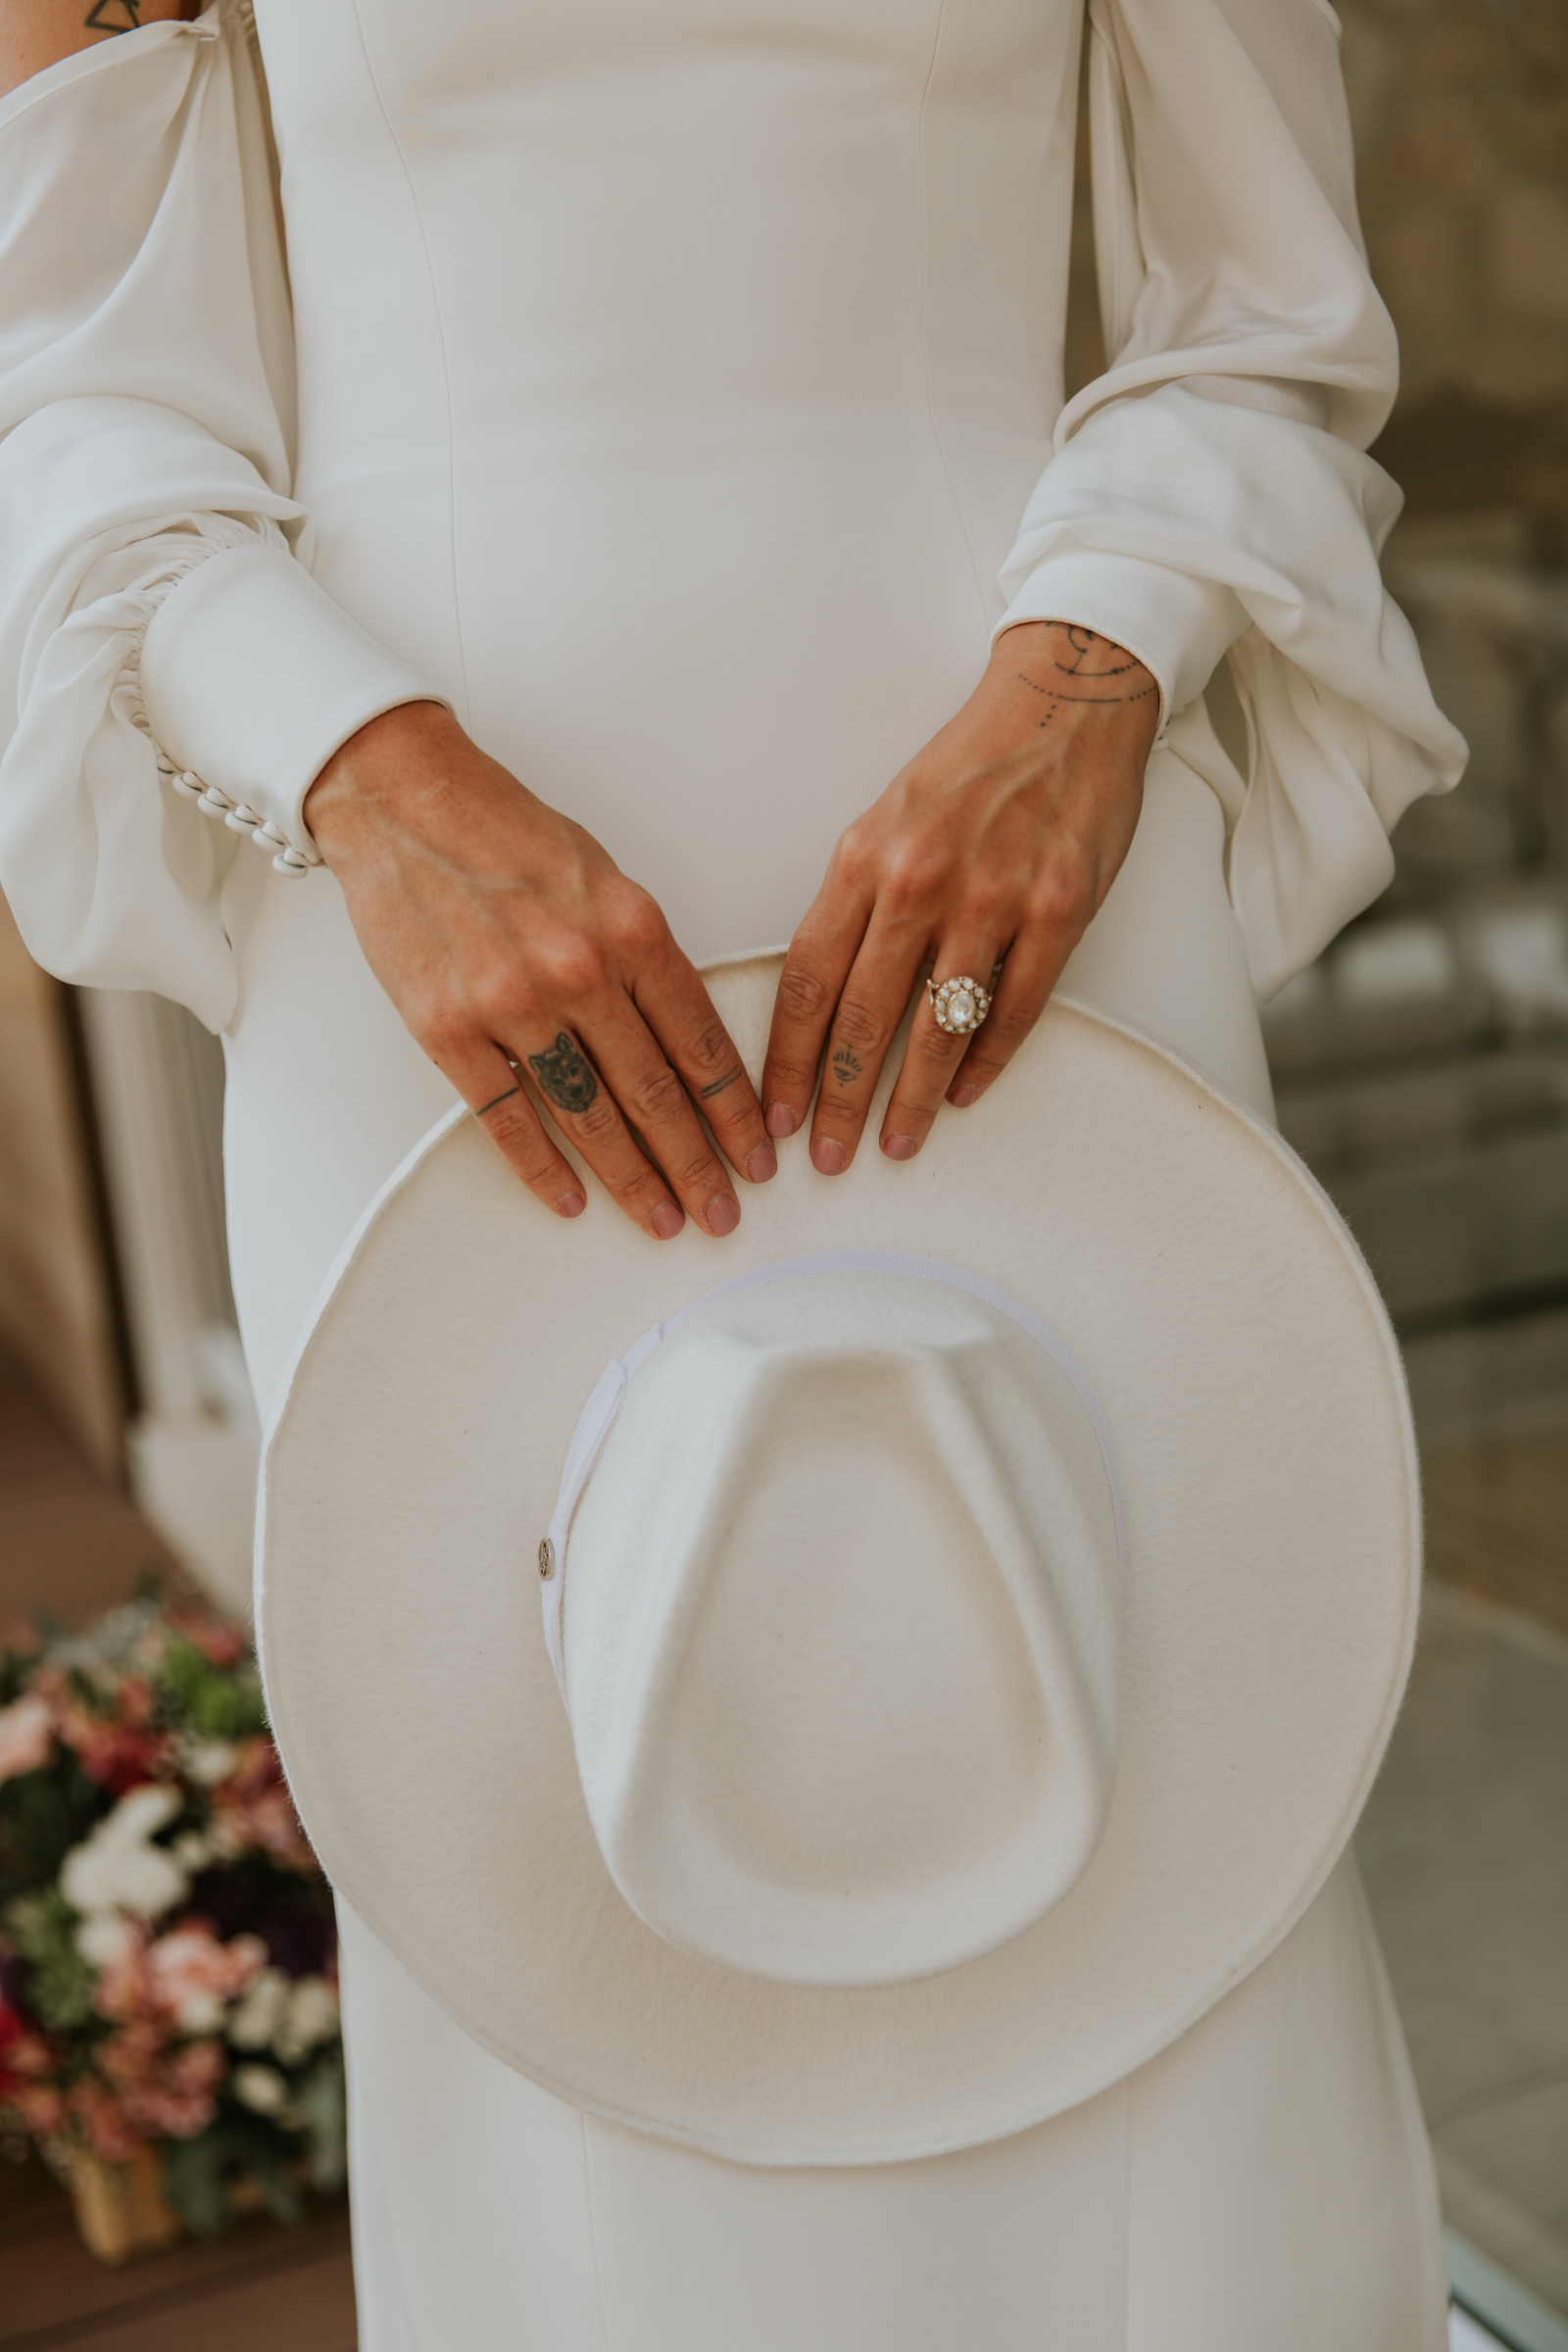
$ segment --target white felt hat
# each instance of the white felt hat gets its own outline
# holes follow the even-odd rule
[[[442,1123],[388,1183],[344,1250],[297,1352],[267,1440],[259,1547],[259,1617],[274,1725],[307,1826],[334,1884],[445,2010],[495,2054],[574,2104],[721,2155],[767,2164],[861,2163],[916,2157],[1017,2132],[1097,2093],[1171,2041],[1280,1941],[1342,1852],[1382,1751],[1409,1664],[1419,1571],[1418,1481],[1397,1351],[1369,1274],[1332,1206],[1275,1134],[1162,1050],[1085,1010],[1055,1004],[980,1113],[941,1118],[918,1160],[898,1166],[867,1147],[847,1178],[820,1180],[797,1144],[728,1243],[647,1241],[601,1198],[567,1229],[524,1194],[466,1114]],[[779,965],[771,956],[719,966],[708,983],[750,1066],[759,1067]]]

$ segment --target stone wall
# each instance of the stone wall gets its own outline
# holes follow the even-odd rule
[[[1405,487],[1412,516],[1507,508],[1527,517],[1533,560],[1552,566],[1568,561],[1568,7],[1563,0],[1341,0],[1345,69],[1356,137],[1361,211],[1373,270],[1399,329],[1403,383],[1396,416],[1377,453]]]

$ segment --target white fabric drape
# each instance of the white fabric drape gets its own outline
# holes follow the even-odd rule
[[[240,647],[253,692],[225,698],[236,783],[292,842],[304,838],[298,805],[320,760],[375,711],[429,689],[337,616],[335,690],[302,760],[266,757],[287,716],[292,679],[315,663],[326,601],[309,580],[309,520],[293,497],[294,356],[267,134],[243,12],[221,0],[194,24],[158,24],[64,61],[0,101],[0,881],[32,955],[47,968],[76,983],[156,990],[184,1003],[215,1030],[229,1019],[238,983],[220,913],[220,887],[239,846],[235,833],[204,820],[163,781],[146,716],[142,654],[150,623],[211,556],[246,552],[268,574],[263,622]],[[195,632],[171,633],[170,662],[211,667]],[[229,766],[222,757],[205,761],[205,780],[223,785]],[[160,748],[191,764],[174,727]]]
[[[1090,0],[1090,86],[1096,241],[1108,368],[1060,413],[1054,457],[1032,498],[1002,580],[1012,601],[1000,627],[1044,616],[1082,620],[1140,653],[1159,678],[1173,722],[1168,740],[1216,789],[1233,828],[1228,874],[1256,988],[1270,996],[1385,887],[1394,870],[1388,834],[1413,799],[1458,781],[1466,747],[1434,703],[1409,625],[1383,590],[1377,558],[1400,509],[1400,492],[1364,451],[1387,418],[1398,380],[1394,327],[1369,276],[1355,212],[1349,123],[1338,66],[1338,21],[1326,0],[1231,0],[1177,7],[1168,0]],[[1250,771],[1244,784],[1194,701],[1226,646],[1250,730]],[[1181,643],[1170,639],[1170,572],[1209,591]]]

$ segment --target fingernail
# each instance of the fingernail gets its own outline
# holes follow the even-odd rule
[[[971,1106],[979,1098],[979,1090],[971,1084],[963,1084],[954,1089],[949,1095],[947,1099],[951,1106],[962,1109]]]
[[[557,1204],[557,1210],[560,1215],[566,1218],[574,1218],[582,1212],[586,1205],[585,1197],[580,1191],[573,1190],[563,1196]]]
[[[776,1175],[778,1167],[777,1155],[770,1148],[763,1146],[755,1150],[747,1161],[747,1173],[752,1183],[760,1184],[769,1181]]]
[[[652,1228],[659,1239],[665,1241],[671,1240],[679,1234],[685,1221],[682,1210],[673,1202],[667,1201],[661,1204],[652,1217]]]
[[[720,1194],[709,1202],[706,1212],[707,1221],[710,1234],[717,1238],[723,1238],[735,1230],[741,1220],[741,1211],[735,1200],[727,1194]]]
[[[767,1106],[764,1123],[768,1134],[776,1138],[787,1138],[796,1131],[797,1123],[795,1115],[787,1103],[775,1102]]]
[[[843,1147],[833,1139],[819,1139],[811,1145],[811,1159],[816,1170],[824,1175],[833,1176],[843,1172],[846,1162]]]
[[[904,1135],[894,1135],[884,1140],[882,1148],[885,1156],[895,1161],[906,1161],[914,1156],[918,1147],[915,1138]]]

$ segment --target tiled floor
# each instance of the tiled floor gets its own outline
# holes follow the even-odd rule
[[[1568,1639],[1568,1419],[1556,1425],[1484,1443],[1431,1451],[1425,1466],[1429,1571],[1441,1580],[1532,1618]]]
[[[1446,1581],[1432,1582],[1411,1690],[1359,1836],[1359,1849],[1430,2120],[1449,2224],[1559,2312],[1568,2311],[1568,1427],[1428,1461],[1431,1559]]]
[[[69,2198],[36,2162],[17,2167],[0,2157],[0,2352],[355,2352],[356,2330],[346,2211],[340,2202],[323,2207],[297,2232],[258,2220],[218,2240],[189,2242],[153,2259],[111,2270],[89,2257],[76,2235]],[[143,1571],[159,1562],[159,1545],[121,1494],[96,1480],[38,1409],[0,1371],[0,1623],[41,1603],[63,1619],[79,1623],[129,1595]]]

